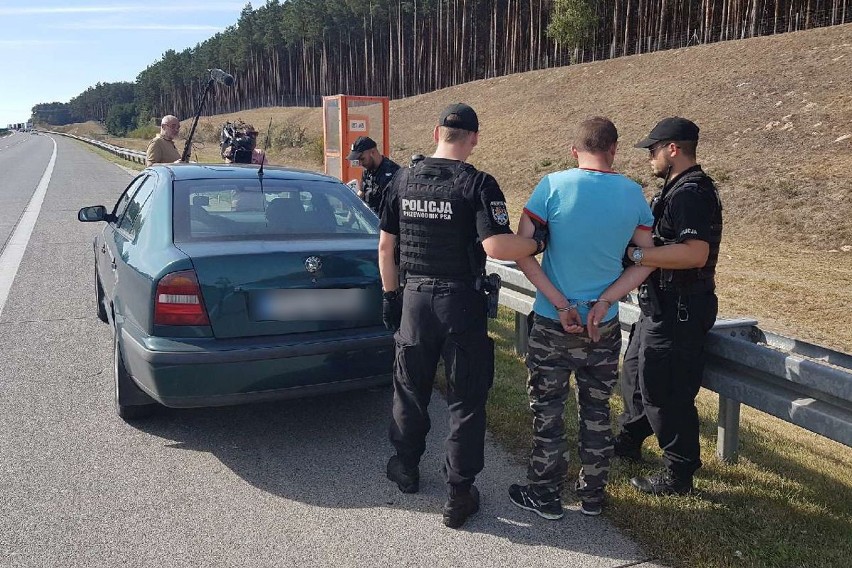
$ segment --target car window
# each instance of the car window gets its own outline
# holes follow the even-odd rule
[[[233,240],[295,238],[346,238],[374,236],[378,234],[378,220],[346,185],[329,181],[284,180],[264,179],[262,185],[257,178],[242,180],[187,180],[174,182],[174,238],[176,242],[192,240]]]
[[[144,173],[133,180],[124,191],[118,200],[113,210],[113,214],[116,220],[120,222],[120,218],[124,214],[131,199],[135,193],[148,176],[148,173]]]
[[[119,221],[118,228],[126,232],[132,236],[136,235],[142,220],[140,214],[146,201],[148,200],[156,184],[157,176],[148,176],[143,180],[141,185],[135,192],[133,196],[130,200],[124,214]]]

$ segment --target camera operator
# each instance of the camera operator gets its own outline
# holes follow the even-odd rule
[[[256,148],[257,137],[258,133],[252,125],[239,120],[234,123],[228,122],[223,125],[221,136],[221,154],[226,163],[261,164],[266,160],[263,150]]]

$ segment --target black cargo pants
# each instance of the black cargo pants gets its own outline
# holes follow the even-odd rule
[[[494,363],[493,341],[487,336],[486,300],[483,293],[474,290],[471,282],[430,278],[410,278],[406,282],[403,294],[403,311],[400,329],[395,333],[396,351],[394,370],[393,418],[390,429],[390,439],[404,465],[410,469],[416,466],[425,450],[425,439],[431,425],[428,408],[439,358],[443,358],[447,382],[447,402],[450,414],[450,429],[446,444],[445,476],[448,484],[463,489],[469,487],[483,467],[487,395],[493,381]]]
[[[646,309],[631,331],[629,343],[622,366],[621,389],[625,410],[619,419],[623,431],[636,441],[641,441],[652,433],[656,434],[666,467],[676,479],[687,481],[700,466],[699,425],[698,414],[694,402],[701,385],[705,359],[704,346],[706,335],[714,324],[718,308],[717,297],[713,291],[690,294],[679,294],[675,291],[659,293],[660,305],[658,314],[646,315]]]

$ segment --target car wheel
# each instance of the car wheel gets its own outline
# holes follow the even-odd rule
[[[109,322],[108,316],[104,300],[105,298],[104,292],[100,281],[97,267],[96,263],[94,272],[95,276],[96,299],[97,309],[97,316],[99,320],[105,323]]]
[[[136,385],[125,367],[118,338],[117,331],[114,338],[114,371],[115,393],[115,409],[118,416],[125,420],[138,419],[148,417],[156,411],[158,405]]]

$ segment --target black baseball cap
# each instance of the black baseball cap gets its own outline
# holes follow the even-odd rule
[[[655,125],[648,136],[637,143],[634,147],[639,148],[649,148],[658,142],[665,141],[698,141],[699,137],[699,127],[694,123],[687,119],[679,117],[669,117],[663,119]]]
[[[362,136],[357,138],[351,147],[351,150],[346,160],[358,160],[363,152],[378,146],[375,141],[369,137],[365,136]]]
[[[473,132],[478,132],[479,124],[477,114],[470,106],[463,103],[456,103],[445,108],[441,114],[439,120],[439,126],[461,129]]]

